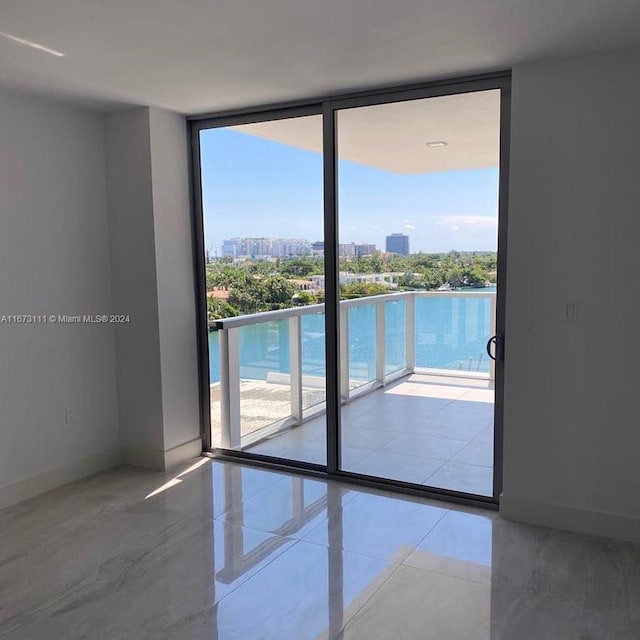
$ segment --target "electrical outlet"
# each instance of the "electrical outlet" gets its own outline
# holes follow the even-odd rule
[[[65,410],[64,415],[65,424],[69,424],[73,423],[74,419],[73,412],[71,408],[66,406]]]
[[[578,304],[574,302],[567,302],[565,309],[565,319],[570,321],[574,321],[578,320]]]

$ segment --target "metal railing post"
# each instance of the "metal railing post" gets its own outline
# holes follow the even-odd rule
[[[303,416],[302,368],[301,318],[300,314],[289,318],[289,361],[290,381],[291,403],[291,416],[296,420],[298,424],[302,424]]]
[[[386,303],[383,301],[376,301],[375,330],[376,365],[376,380],[384,386],[385,381],[386,348],[385,313],[385,307]]]
[[[346,403],[349,402],[350,391],[349,370],[349,308],[341,302],[339,306],[340,314],[340,330],[339,334],[340,342],[340,393],[342,402]]]
[[[241,441],[240,402],[240,377],[239,354],[239,339],[238,330],[230,329],[221,329],[219,339],[220,369],[221,412],[221,446],[228,449],[240,447]]]
[[[415,293],[412,293],[405,298],[405,325],[406,355],[406,369],[413,372],[415,369]]]

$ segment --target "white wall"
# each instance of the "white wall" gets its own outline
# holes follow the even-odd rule
[[[129,316],[130,322],[116,325],[116,343],[120,433],[125,462],[150,467],[162,466],[164,447],[162,421],[162,390],[161,385],[155,243],[154,232],[149,115],[149,109],[141,107],[108,115],[105,122],[112,280],[115,313]]]
[[[12,91],[0,90],[0,315],[27,314],[59,315],[126,314],[131,321],[123,324],[0,324],[0,508],[64,483],[125,461],[162,469],[200,453],[196,339],[185,118],[144,107],[105,116]],[[65,422],[65,408],[71,409],[71,422]]]
[[[640,50],[522,65],[513,69],[510,203],[508,239],[508,296],[506,321],[504,491],[501,510],[507,517],[640,540],[640,403],[640,298],[638,294],[640,219],[640,80]],[[575,322],[565,319],[566,303],[578,303],[579,315]]]
[[[108,314],[112,312],[108,224],[104,162],[103,117],[8,90],[0,90],[0,314]],[[0,507],[55,485],[115,463],[119,458],[114,332],[113,325],[66,324],[16,325],[1,323],[0,334]],[[65,424],[65,407],[72,408],[72,423]]]
[[[191,214],[189,203],[189,175],[186,119],[182,116],[152,108],[149,112],[153,195],[154,229],[158,294],[158,309],[162,383],[162,394],[165,464],[170,465],[173,458],[180,459],[186,454],[197,455],[202,449],[199,408],[195,303]]]
[[[114,302],[115,312],[131,315],[131,322],[117,326],[117,358],[120,430],[125,462],[162,469],[199,454],[202,449],[199,416],[195,314],[186,125],[184,117],[145,107],[110,114],[106,119],[107,161]]]

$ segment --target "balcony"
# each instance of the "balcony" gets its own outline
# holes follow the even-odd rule
[[[493,364],[483,348],[488,338],[494,333],[495,292],[401,292],[340,302],[340,388],[342,408],[342,467],[349,471],[482,495],[492,495],[493,435]],[[326,465],[324,305],[313,305],[218,320],[210,337],[212,446]]]

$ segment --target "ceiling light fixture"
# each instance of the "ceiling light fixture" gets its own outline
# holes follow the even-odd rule
[[[49,48],[39,44],[16,36],[5,32],[0,31],[0,36],[21,44],[25,45],[30,47],[44,52],[58,57],[63,57],[66,55],[63,53]]]
[[[428,148],[439,148],[448,146],[446,141],[429,141],[425,143]]]

